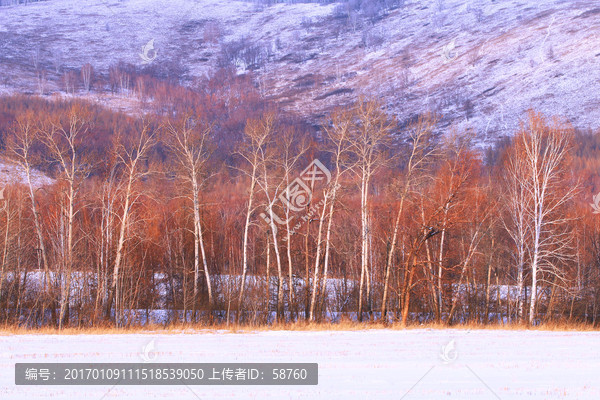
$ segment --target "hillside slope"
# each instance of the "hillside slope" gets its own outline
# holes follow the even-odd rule
[[[183,83],[188,84],[228,63],[233,63],[241,74],[252,70],[262,94],[279,102],[283,108],[295,111],[315,122],[332,107],[348,103],[361,94],[381,98],[404,122],[427,110],[443,114],[441,129],[461,131],[472,128],[483,142],[513,132],[529,108],[566,119],[579,128],[598,128],[600,121],[599,62],[600,8],[595,8],[593,2],[553,0],[462,1],[454,0],[410,1],[369,18],[359,13],[348,12],[345,5],[306,3],[263,6],[248,2],[219,0],[188,1],[132,0],[52,0],[35,4],[0,7],[0,92],[35,91],[40,70],[47,72],[49,92],[59,90],[60,75],[69,70],[78,71],[84,63],[91,62],[98,74],[108,75],[109,66],[122,61],[143,67],[143,46],[154,38],[149,64],[178,72]]]

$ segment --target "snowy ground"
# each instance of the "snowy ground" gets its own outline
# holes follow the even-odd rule
[[[235,334],[209,331],[191,334],[71,335],[34,335],[0,336],[0,399],[156,399],[160,398],[195,399],[229,398],[242,399],[418,399],[456,398],[461,399],[565,399],[600,399],[600,381],[597,376],[600,365],[600,332],[482,331],[450,330],[371,330],[347,332],[266,332]],[[157,356],[155,362],[319,362],[319,386],[300,387],[180,386],[114,387],[104,386],[70,387],[14,386],[14,364],[18,362],[141,362],[141,350],[153,340]]]
[[[24,170],[15,164],[0,158],[0,188],[12,184],[21,184],[26,185],[27,181],[26,174]],[[34,169],[31,172],[32,185],[37,188],[43,186],[52,184],[54,180],[39,171]]]

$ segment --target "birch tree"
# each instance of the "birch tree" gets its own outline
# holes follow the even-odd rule
[[[202,122],[191,116],[185,116],[175,124],[169,121],[166,127],[168,136],[167,143],[180,167],[183,179],[186,184],[188,194],[187,198],[192,204],[194,227],[194,281],[193,290],[194,304],[193,313],[195,319],[199,290],[200,258],[201,260],[207,287],[209,310],[211,315],[214,304],[211,278],[207,261],[201,217],[201,207],[200,200],[202,187],[207,176],[207,162],[209,158],[209,144],[212,130],[211,126],[203,125]]]
[[[87,92],[89,92],[91,87],[91,83],[93,78],[93,68],[91,64],[87,63],[82,66],[81,71],[81,77],[84,89]]]
[[[528,217],[528,212],[531,208],[531,199],[523,182],[524,165],[518,166],[523,161],[512,157],[509,161],[510,167],[506,170],[505,175],[506,191],[504,196],[507,211],[502,221],[506,232],[508,233],[513,244],[513,261],[516,265],[517,273],[517,292],[516,317],[517,321],[522,321],[524,317],[524,308],[526,301],[524,298],[524,273],[528,256],[528,246],[531,240]]]
[[[98,248],[97,253],[97,290],[94,308],[94,313],[95,317],[101,315],[101,310],[105,310],[106,319],[110,319],[110,307],[108,306],[111,285],[109,281],[110,272],[113,266],[114,254],[114,243],[115,227],[119,221],[115,211],[117,204],[119,185],[119,180],[117,175],[118,165],[116,158],[116,151],[112,150],[105,161],[106,174],[103,176],[103,180],[98,194],[99,198],[100,220],[99,233],[96,239]]]
[[[278,229],[276,225],[276,218],[274,208],[275,204],[278,199],[278,195],[285,180],[278,178],[272,168],[268,168],[272,162],[271,157],[268,153],[268,146],[265,150],[260,152],[259,160],[261,175],[258,181],[259,186],[261,187],[266,199],[266,207],[267,214],[266,219],[269,225],[269,232],[272,237],[272,243],[275,254],[275,258],[277,267],[277,294],[276,317],[278,320],[283,318],[283,285],[282,262],[279,242],[278,237]],[[269,278],[267,281],[267,293],[269,292],[270,284]],[[269,255],[270,244],[267,240],[267,254]],[[267,257],[267,271],[269,267],[269,257]],[[267,296],[267,307],[269,303],[269,296]]]
[[[509,211],[513,213],[513,220],[523,220],[524,227],[513,225],[511,235],[519,251],[519,242],[526,232],[528,239],[528,261],[531,274],[531,285],[528,323],[533,324],[536,319],[536,309],[538,294],[538,286],[540,282],[551,285],[558,283],[566,286],[567,282],[563,267],[565,263],[573,259],[573,237],[569,229],[570,220],[564,210],[572,201],[579,188],[577,183],[570,182],[567,175],[569,154],[572,144],[572,131],[562,126],[556,121],[548,125],[539,114],[529,113],[527,125],[522,127],[514,139],[514,143],[508,157],[507,177],[510,182],[523,188],[525,192],[512,196],[518,204]]]
[[[306,141],[302,139],[296,133],[291,129],[284,132],[281,141],[280,147],[282,151],[281,161],[280,161],[283,172],[283,180],[286,187],[290,187],[293,171],[297,169],[297,165],[304,155],[308,147]],[[286,235],[284,239],[286,243],[286,252],[288,264],[288,307],[290,314],[290,318],[292,318],[292,311],[296,309],[295,303],[294,282],[294,265],[292,255],[292,235],[296,232],[292,232],[291,221],[294,219],[291,208],[289,203],[284,203],[283,207],[285,214],[285,219]]]
[[[49,265],[45,242],[36,199],[32,174],[34,158],[34,146],[39,140],[39,129],[36,118],[32,112],[27,112],[18,116],[7,140],[7,151],[9,158],[17,164],[24,173],[27,190],[27,194],[29,198],[29,205],[32,214],[37,241],[40,250],[38,254],[44,271],[43,286],[44,300],[43,304],[45,305],[48,298],[48,291],[50,286],[49,279]]]
[[[313,285],[313,292],[310,313],[310,319],[314,321],[314,310],[317,297],[319,293],[326,305],[327,302],[327,282],[329,270],[329,263],[331,248],[331,237],[335,208],[341,177],[348,169],[350,146],[351,146],[350,139],[351,130],[354,122],[353,118],[353,114],[351,110],[338,110],[334,112],[331,118],[331,124],[323,127],[326,137],[329,142],[334,170],[333,181],[324,189],[324,201],[322,213],[320,221],[316,264]],[[318,286],[319,279],[318,270],[320,251],[320,241],[321,227],[326,217],[327,219],[326,231],[325,229],[322,283]]]
[[[388,160],[385,152],[391,144],[391,135],[394,124],[391,119],[383,111],[380,104],[374,101],[365,101],[361,99],[356,105],[354,111],[355,125],[350,136],[352,151],[355,158],[354,170],[359,180],[361,197],[360,202],[361,230],[361,272],[358,299],[358,319],[362,322],[363,304],[363,294],[366,280],[366,296],[370,307],[371,301],[369,270],[369,244],[371,240],[370,217],[370,187],[373,176]]]
[[[118,233],[113,269],[111,299],[114,299],[114,318],[117,326],[121,326],[121,311],[120,274],[124,257],[124,248],[132,222],[132,213],[134,205],[138,202],[141,193],[137,185],[149,173],[144,164],[155,142],[155,130],[147,120],[140,120],[133,137],[125,138],[119,135],[116,137],[115,156],[121,170],[121,186],[119,192],[123,205],[119,214]],[[111,302],[109,301],[107,311],[111,309]]]
[[[81,149],[86,136],[90,130],[90,110],[81,105],[75,103],[66,113],[50,117],[43,125],[41,129],[41,138],[48,150],[51,160],[57,164],[60,180],[65,183],[62,193],[61,212],[58,230],[61,264],[62,270],[59,321],[59,330],[68,322],[68,312],[74,256],[74,248],[76,243],[75,232],[75,218],[78,213],[77,204],[77,199],[81,183],[88,175],[90,165]]]
[[[245,168],[242,168],[242,172],[250,178],[250,184],[248,190],[248,200],[244,224],[242,251],[242,273],[237,308],[236,321],[240,322],[240,314],[242,310],[248,265],[248,249],[249,233],[252,215],[255,209],[255,196],[261,173],[261,160],[263,159],[269,139],[274,129],[275,117],[275,113],[266,113],[259,119],[252,119],[247,122],[244,132],[243,147],[239,153],[246,164]]]

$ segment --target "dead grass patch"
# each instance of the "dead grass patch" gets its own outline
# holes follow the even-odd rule
[[[185,324],[153,325],[117,328],[112,326],[82,327],[68,327],[61,330],[54,327],[29,328],[14,326],[6,326],[0,327],[0,336],[23,335],[85,335],[128,334],[204,334],[227,333],[248,333],[274,331],[307,332],[327,331],[399,330],[427,329],[438,330],[448,329],[457,330],[490,330],[513,331],[521,330],[540,331],[592,332],[600,331],[600,327],[582,323],[549,322],[534,326],[526,324],[487,324],[471,323],[456,325],[451,325],[436,323],[428,323],[424,324],[412,323],[405,326],[399,323],[387,324],[380,322],[359,322],[347,320],[334,323],[330,322],[310,322],[303,321],[271,324],[267,325],[249,324],[216,324],[210,325],[204,324]]]

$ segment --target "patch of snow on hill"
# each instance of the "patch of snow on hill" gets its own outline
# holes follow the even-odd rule
[[[7,185],[20,184],[27,184],[27,178],[24,170],[17,165],[6,161],[0,161],[0,187],[3,187]],[[32,184],[35,188],[52,184],[54,180],[37,170],[32,170],[31,174]]]

